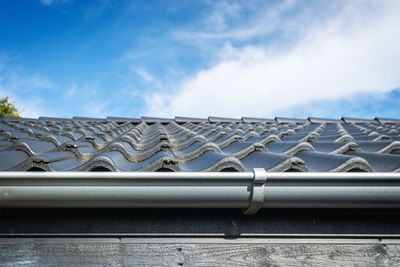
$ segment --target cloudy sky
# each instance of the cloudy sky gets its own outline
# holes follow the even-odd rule
[[[400,118],[400,4],[398,0],[288,1],[187,1],[183,0],[137,1],[29,0],[24,1],[0,0],[0,97],[9,96],[25,117],[51,116],[56,117],[88,116],[95,117],[117,116],[128,117],[152,116],[167,117],[181,116],[202,117],[212,116],[239,117],[245,116],[264,117],[286,116],[302,118],[310,116],[337,118],[341,116],[369,118],[376,117]]]

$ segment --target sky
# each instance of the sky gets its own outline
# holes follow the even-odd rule
[[[205,118],[211,116],[239,118],[244,116],[270,118],[277,116],[298,118],[317,117],[338,118],[342,116],[365,118],[381,117],[400,118],[400,0],[332,0],[311,1],[303,0],[195,1],[181,0],[139,1],[31,0],[2,0],[0,4],[0,97],[8,96],[16,105],[23,117],[35,118],[42,116],[69,118],[75,116],[98,117],[116,116],[138,118],[142,116],[169,117],[184,116]]]

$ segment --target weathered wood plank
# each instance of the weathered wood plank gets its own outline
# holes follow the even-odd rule
[[[270,239],[266,238],[229,240],[214,238],[188,238],[184,239],[164,238],[135,238],[127,239],[105,238],[101,239],[91,238],[80,239],[62,238],[35,238],[31,239],[13,238],[0,239],[0,266],[301,266],[400,266],[400,240],[356,239]]]

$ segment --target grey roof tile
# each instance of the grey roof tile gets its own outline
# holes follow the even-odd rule
[[[190,171],[194,172],[203,171],[222,171],[226,169],[230,170],[239,171],[244,171],[245,169],[242,164],[239,160],[233,157],[227,156],[221,153],[213,152],[206,152],[197,158],[191,161],[184,163],[180,164],[182,171]]]
[[[171,168],[177,171],[177,168],[173,165],[176,165],[176,161],[171,153],[165,152],[159,152],[153,155],[144,161],[136,163],[128,161],[125,156],[121,153],[117,151],[111,151],[113,152],[108,152],[97,157],[94,160],[87,163],[82,166],[83,170],[92,170],[99,167],[111,168],[111,170],[116,171],[155,171],[162,168]]]
[[[273,153],[265,152],[253,152],[246,157],[241,160],[242,164],[248,169],[246,170],[251,170],[254,168],[263,168],[271,172],[271,171],[282,172],[290,170],[301,171],[307,171],[306,165],[305,165],[304,161],[296,157],[292,157]]]
[[[14,118],[0,119],[0,170],[17,171],[25,171],[36,168],[48,171],[87,171],[100,170],[123,171],[226,171],[249,171],[253,168],[260,167],[270,171],[350,171],[354,170],[395,172],[400,169],[400,120],[384,119],[369,120],[345,118],[341,120],[311,118],[307,120],[284,118],[278,118],[274,120],[243,117],[239,119],[212,117],[205,119],[178,117],[171,119],[145,117],[138,119],[111,117],[103,119],[76,117],[72,119],[63,119],[42,117],[38,119]]]
[[[361,150],[361,149],[358,143],[350,142],[312,142],[311,144],[316,151],[318,152],[329,153],[342,154],[348,151],[356,151]]]
[[[173,151],[175,158],[185,161],[193,160],[194,159],[199,156],[203,153],[207,151],[221,152],[221,150],[217,145],[213,144],[215,143],[198,141],[194,143],[190,146],[184,149],[180,150],[173,150]]]
[[[72,152],[66,151],[61,151],[59,152],[53,152],[45,153],[41,154],[41,157],[45,158],[47,161],[52,162],[53,162],[66,159],[74,158],[75,156],[76,155]]]
[[[350,151],[345,154],[360,157],[364,159],[369,162],[370,165],[374,171],[383,172],[400,172],[400,155],[386,154],[377,153],[365,152],[356,152]]]
[[[68,171],[72,170],[81,164],[81,162],[78,158],[74,157],[73,158],[65,159],[49,163],[51,169],[55,171]]]
[[[372,171],[367,161],[361,158],[344,155],[317,152],[303,151],[295,155],[302,159],[306,163],[307,167],[310,171],[323,172],[335,171],[338,172],[357,170],[368,171]]]
[[[264,145],[259,143],[247,142],[233,142],[228,146],[221,150],[226,154],[237,158],[240,159],[246,156],[250,153],[254,151],[266,151],[266,149]]]
[[[29,157],[25,152],[21,151],[1,151],[0,154],[0,171],[9,170],[27,160]]]
[[[304,142],[284,141],[282,142],[272,142],[267,144],[266,146],[268,150],[269,151],[275,153],[283,154],[288,155],[293,155],[299,152],[304,151],[313,151],[314,149],[312,145],[310,143]]]
[[[361,148],[363,152],[367,152],[384,153],[390,153],[395,150],[400,149],[400,142],[398,141],[358,141],[357,143]]]

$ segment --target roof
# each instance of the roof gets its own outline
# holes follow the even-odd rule
[[[23,171],[34,170],[57,171],[174,171],[191,172],[214,171],[233,171],[246,172],[258,167],[270,172],[301,171],[318,172],[345,172],[349,171],[386,172],[400,172],[400,120],[379,118],[369,120],[350,118],[343,118],[339,120],[315,118],[301,119],[281,118],[269,119],[245,117],[241,119],[210,117],[206,119],[179,117],[171,119],[144,117],[140,119],[110,117],[103,119],[76,117],[69,119],[42,117],[38,119],[22,118],[5,118],[0,120],[0,171]]]

